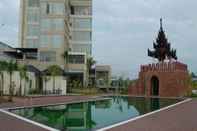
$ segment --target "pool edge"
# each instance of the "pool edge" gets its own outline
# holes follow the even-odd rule
[[[172,105],[170,105],[168,106],[155,111],[147,113],[143,115],[137,116],[139,117],[132,118],[128,120],[123,121],[109,126],[99,129],[95,130],[98,131],[105,131],[109,129],[123,125],[136,120],[146,117],[159,112],[169,109],[184,103],[188,102],[192,100],[192,98],[188,98],[188,99],[182,101],[174,104]]]
[[[0,112],[1,112],[8,115],[13,117],[15,118],[31,124],[42,128],[50,131],[60,131],[60,130],[53,128],[41,123],[34,121],[19,115],[15,114],[9,111],[11,110],[22,109],[36,107],[54,106],[57,105],[70,104],[74,104],[84,102],[99,101],[104,100],[108,100],[112,98],[106,98],[98,97],[94,97],[96,98],[91,98],[87,100],[82,100],[70,102],[61,103],[51,104],[45,104],[41,105],[29,106],[18,107],[12,108],[0,108]]]
[[[56,129],[43,124],[30,120],[24,117],[20,116],[8,111],[1,109],[0,108],[0,112],[1,112],[10,116],[11,116],[15,118],[23,121],[31,124],[42,128],[50,131],[60,131]]]

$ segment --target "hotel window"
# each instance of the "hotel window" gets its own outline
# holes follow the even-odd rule
[[[28,29],[27,34],[29,36],[39,36],[39,26],[34,26],[30,24],[28,24],[28,28],[27,31]]]
[[[88,6],[75,6],[74,9],[74,14],[77,15],[92,15],[92,8]],[[71,14],[72,14],[72,13],[71,12]]]
[[[48,35],[41,35],[40,40],[40,46],[43,47],[50,47],[50,36]]]
[[[47,14],[60,15],[64,15],[65,11],[65,7],[64,3],[60,3],[50,2],[46,2],[41,5],[42,10],[42,14],[46,14],[49,15]]]
[[[64,43],[64,36],[62,35],[41,35],[41,39],[40,46],[43,47],[59,48],[61,48],[61,47]]]
[[[69,63],[74,64],[84,64],[85,63],[85,59],[84,55],[69,55]]]
[[[41,22],[41,30],[44,31],[64,31],[64,19],[42,19]]]
[[[40,61],[47,62],[55,62],[56,60],[56,52],[54,51],[41,51],[40,54]]]
[[[26,47],[29,48],[38,48],[38,39],[26,39]]]
[[[87,19],[83,18],[85,19],[81,18],[74,18],[73,21],[73,28],[82,29],[91,29],[92,27],[92,20],[91,19]]]
[[[73,31],[72,34],[72,40],[75,41],[91,41],[92,37],[92,33],[87,31],[88,32],[84,31]]]
[[[92,44],[72,44],[72,51],[75,52],[79,52],[86,53],[90,55],[91,53],[91,48],[92,50],[91,45]]]
[[[40,0],[28,0],[28,6],[31,7],[39,7],[40,3]]]
[[[54,35],[50,38],[53,38],[51,39],[52,43],[51,41],[52,45],[52,47],[55,48],[61,48],[61,45],[65,44],[64,43],[64,36],[58,35]]]
[[[27,19],[28,23],[36,23],[37,22],[38,24],[39,20],[39,10],[37,9],[28,9],[27,14]]]

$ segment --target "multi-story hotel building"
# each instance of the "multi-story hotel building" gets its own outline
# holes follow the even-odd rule
[[[36,48],[38,49],[37,53],[31,55],[36,55],[36,59],[32,60],[25,60],[26,64],[31,64],[35,66],[40,70],[44,70],[50,65],[58,65],[64,69],[70,80],[78,79],[82,80],[84,85],[87,84],[88,76],[86,62],[87,62],[87,58],[91,56],[92,50],[92,0],[21,0],[20,11],[20,33],[19,37],[21,46],[23,48]]]

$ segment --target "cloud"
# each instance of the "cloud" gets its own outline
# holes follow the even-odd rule
[[[3,25],[5,26],[0,26],[0,41],[2,41],[10,45],[14,46],[18,46],[18,34],[19,12],[19,0],[1,0],[0,3],[0,25],[4,24]]]
[[[102,63],[107,63],[112,65],[114,74],[126,74],[132,77],[137,77],[137,73],[139,70],[139,65],[152,62],[152,60],[147,57],[147,48],[152,48],[152,41],[156,38],[159,27],[159,20],[162,16],[164,20],[164,27],[169,40],[172,44],[172,47],[177,49],[179,60],[183,62],[188,63],[190,70],[197,72],[196,65],[197,67],[197,63],[195,60],[195,50],[197,47],[196,43],[197,43],[196,35],[197,27],[197,18],[194,14],[197,5],[197,1],[191,0],[186,2],[183,0],[148,0],[123,0],[95,0],[94,3],[94,37],[93,47],[94,56]]]
[[[172,44],[172,47],[177,49],[179,60],[188,64],[191,71],[197,72],[196,52],[197,46],[196,31],[197,33],[197,18],[195,14],[196,10],[197,2],[196,0],[190,0],[186,2],[183,0],[93,0],[93,54],[98,62],[102,64],[108,64],[112,65],[114,75],[125,75],[131,77],[137,77],[140,64],[144,64],[152,62],[152,59],[147,57],[147,49],[152,47],[152,43],[155,39],[157,35],[159,27],[159,20],[162,16],[164,22],[163,25],[169,40]],[[7,25],[0,28],[0,40],[5,42],[11,45],[18,46],[18,34],[19,4],[19,0],[0,0],[0,23],[4,23]]]

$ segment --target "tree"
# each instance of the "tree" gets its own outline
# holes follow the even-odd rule
[[[92,65],[93,67],[96,63],[96,61],[91,57],[87,59],[87,64],[86,62],[87,66],[87,69],[89,77],[90,76],[90,72],[92,68]],[[90,82],[89,81],[89,83],[90,83]]]
[[[0,96],[3,96],[4,88],[4,73],[2,73],[6,70],[7,66],[8,63],[5,61],[0,61],[0,75],[1,79],[0,88]]]
[[[66,51],[62,54],[62,58],[63,57],[66,64],[68,67],[69,60],[69,56],[68,51]]]
[[[12,82],[13,84],[12,80],[12,76],[14,71],[17,70],[17,63],[12,61],[13,60],[9,61],[8,65],[7,66],[7,71],[10,77],[9,91],[9,97],[10,95],[9,100],[10,101],[12,101],[13,92],[14,88],[13,90],[13,86]]]
[[[53,66],[49,66],[47,69],[48,74],[50,74],[53,78],[53,91],[55,91],[55,77],[58,76],[62,75],[62,69],[57,65],[52,65]]]
[[[96,63],[96,61],[91,57],[87,59],[87,68],[89,72],[87,73],[90,73],[91,68],[92,70],[92,65],[93,67]]]
[[[25,80],[24,85],[24,96],[26,93],[26,82],[30,80],[29,79],[27,72],[27,66],[25,65],[20,67],[19,68],[20,82],[20,87],[19,91],[20,89],[19,93],[20,91],[20,96],[22,96],[22,87],[21,83],[23,79]]]
[[[51,80],[50,79],[50,78],[46,76],[48,75],[44,74],[43,76],[44,84],[45,84],[44,91],[46,95],[47,86],[46,88],[46,85],[47,81]]]

